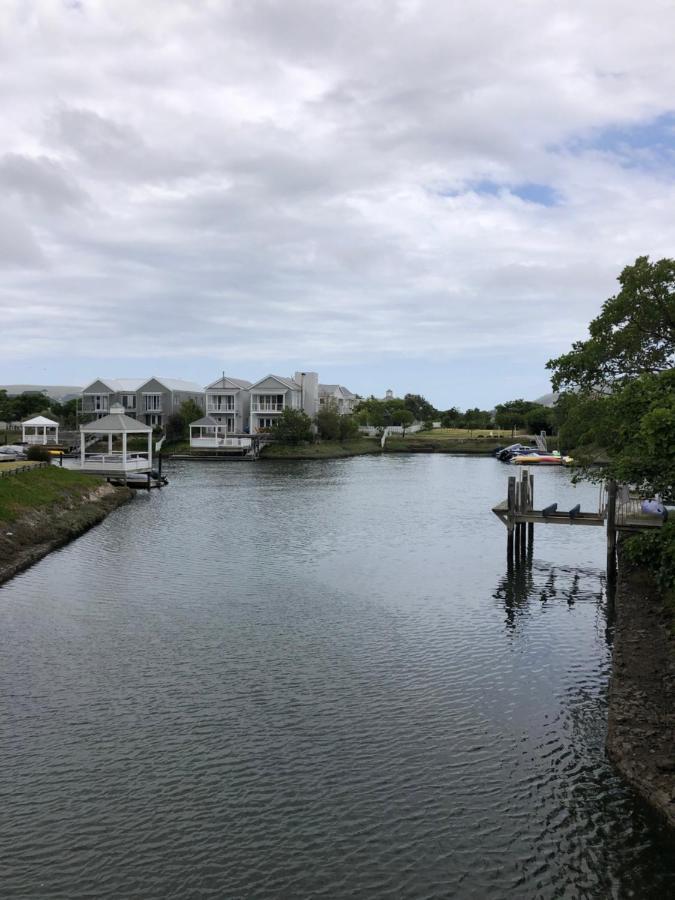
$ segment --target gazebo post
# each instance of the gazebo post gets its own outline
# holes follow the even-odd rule
[[[80,467],[84,469],[85,459],[85,435],[84,431],[81,431],[81,460]]]
[[[148,465],[151,465],[152,457],[152,441],[153,433],[151,429],[148,433]]]
[[[112,433],[108,433],[108,455],[112,456],[113,438]]]
[[[122,456],[123,468],[126,473],[127,455],[127,433],[123,431],[122,436]],[[112,440],[112,436],[110,436],[109,439]]]

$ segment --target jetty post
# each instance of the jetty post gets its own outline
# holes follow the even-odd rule
[[[617,571],[616,555],[617,539],[616,514],[616,505],[618,489],[616,480],[609,480],[606,487],[607,493],[607,575],[608,581],[615,582]]]
[[[528,510],[531,511],[534,509],[534,475],[530,473],[529,477],[528,504],[529,502]],[[527,526],[528,534],[528,546],[532,548],[534,536],[534,522],[529,522]]]
[[[516,480],[515,476],[509,476],[508,480],[507,503],[507,558],[510,565],[514,556],[514,537],[516,510]]]

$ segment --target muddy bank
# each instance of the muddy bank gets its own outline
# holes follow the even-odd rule
[[[60,505],[27,510],[11,522],[0,522],[0,585],[42,558],[55,549],[67,543],[104,519],[110,512],[130,499],[134,495],[130,489],[103,483],[82,495],[65,498]]]
[[[643,572],[627,571],[625,566],[620,566],[616,597],[616,617],[612,673],[610,684],[607,749],[609,755],[624,777],[671,828],[675,829],[675,644],[670,629],[670,618],[664,608],[663,599],[649,575]]]

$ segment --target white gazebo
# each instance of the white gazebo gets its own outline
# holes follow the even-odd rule
[[[41,415],[22,422],[22,442],[30,444],[58,444],[59,423]],[[32,429],[32,433],[27,433],[27,429]]]
[[[226,424],[217,421],[212,417],[208,415],[190,423],[190,448],[195,449],[220,449],[245,451],[251,448],[252,442],[250,436],[234,435],[228,432]]]
[[[80,468],[89,471],[112,474],[121,473],[146,473],[152,470],[152,428],[126,415],[122,405],[112,405],[108,415],[80,427],[81,443]],[[128,435],[147,435],[147,451],[128,451]],[[105,439],[107,437],[107,452],[87,453],[86,448],[88,443],[98,438]],[[113,451],[113,439],[116,435],[121,437],[121,450]]]

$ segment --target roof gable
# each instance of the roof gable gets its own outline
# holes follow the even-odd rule
[[[270,374],[251,386],[251,390],[260,389],[276,390],[275,382],[285,389],[298,391],[302,389],[294,380],[280,376]]]
[[[225,377],[221,377],[206,387],[206,390],[215,390],[219,389],[224,390],[244,390],[248,389],[253,385],[248,380],[233,378],[229,376]]]

